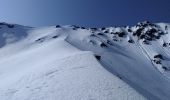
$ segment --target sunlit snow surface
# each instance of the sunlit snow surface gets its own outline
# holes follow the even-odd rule
[[[170,40],[169,36],[170,32],[170,28],[169,24],[160,23],[155,26],[150,25],[141,27],[144,27],[141,33],[144,34],[149,30],[154,28],[158,30],[153,34],[157,35],[158,31],[166,34],[161,35],[159,39],[153,39],[147,42],[149,44],[143,43],[144,39],[139,39],[141,35],[139,36],[133,35],[141,26],[127,27],[113,27],[100,29],[79,27],[77,26],[54,26],[35,28],[17,25],[13,27],[8,27],[5,22],[0,27],[0,39],[1,43],[0,54],[0,100],[147,100],[145,99],[154,100],[169,100],[170,96],[170,81],[169,77],[170,63],[170,52],[169,46]],[[161,54],[162,59],[154,56]],[[129,28],[133,32],[128,32]],[[95,56],[99,56],[98,60]]]

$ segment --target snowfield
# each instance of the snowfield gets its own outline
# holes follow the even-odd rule
[[[0,100],[169,100],[170,96],[170,35],[170,25],[165,23],[159,23],[155,24],[145,21],[138,24],[132,27],[120,27],[98,28],[88,28],[71,25],[63,26],[53,26],[36,28],[18,25],[14,24],[0,23],[0,79],[1,77],[0,86]]]

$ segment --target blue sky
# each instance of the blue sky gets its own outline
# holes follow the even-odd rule
[[[6,22],[32,26],[42,26],[55,25],[59,24],[64,25],[72,24],[90,27],[114,26],[131,25],[135,24],[140,21],[149,20],[153,22],[165,22],[170,23],[170,0],[0,0],[0,21],[4,21]]]

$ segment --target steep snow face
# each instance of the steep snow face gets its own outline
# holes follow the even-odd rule
[[[92,28],[87,31],[87,30],[78,29],[77,31],[73,32],[67,37],[66,41],[82,50],[86,50],[93,51],[97,55],[101,57],[100,62],[107,70],[120,77],[138,91],[142,94],[149,99],[154,100],[169,100],[170,96],[169,94],[170,90],[170,86],[169,73],[170,69],[169,64],[169,42],[170,44],[169,37],[169,33],[170,25],[162,23],[154,24],[147,22],[142,22],[133,27],[115,27],[96,29],[97,28]],[[83,39],[78,37],[83,35]]]
[[[38,28],[33,28],[16,25],[9,29],[8,24],[3,24],[0,31],[4,35],[0,36],[2,43],[0,50],[0,78],[4,80],[0,84],[0,97],[3,100],[45,100],[115,100],[143,100],[147,99],[152,100],[169,100],[170,86],[170,54],[169,50],[170,44],[170,24],[160,23],[155,24],[145,21],[138,24],[132,27],[120,27],[98,28],[88,28],[76,26],[54,26]]]
[[[99,62],[99,55],[97,60],[95,57],[96,54],[92,51],[85,51],[74,46],[66,41],[71,35],[75,38],[72,42],[79,38],[82,43],[91,33],[89,30],[81,29],[77,30],[74,26],[55,27],[31,28],[20,26],[22,27],[10,29],[10,31],[5,27],[1,28],[0,31],[8,34],[12,31],[17,32],[11,34],[17,37],[16,41],[12,41],[9,43],[4,43],[0,49],[0,78],[2,79],[0,83],[0,99],[3,100],[114,100],[146,100],[146,98],[144,97],[122,80],[118,77],[104,68]],[[24,33],[17,36],[18,32]],[[1,37],[5,40],[8,37]],[[16,25],[13,26],[16,27]]]

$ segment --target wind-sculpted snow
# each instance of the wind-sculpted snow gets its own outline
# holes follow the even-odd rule
[[[1,80],[0,85],[0,100],[147,100],[145,99],[154,100],[169,100],[170,96],[170,72],[170,51],[169,53],[170,41],[169,34],[170,24],[162,23],[155,24],[145,21],[133,26],[122,27],[94,28],[89,28],[72,25],[62,26],[59,25],[46,27],[34,28],[13,24],[1,23],[0,26],[0,41],[2,41],[0,47],[0,76]]]
[[[18,70],[17,74],[18,73],[22,74],[17,82],[16,80],[20,76],[18,76],[12,79],[15,79],[14,83],[9,86],[6,90],[2,89],[0,97],[4,100],[59,100],[94,100],[114,100],[112,99],[121,100],[132,100],[139,99],[137,100],[141,100],[145,99],[125,83],[105,70],[94,58],[92,53],[88,52],[82,52],[80,51],[79,53],[60,59],[53,59],[49,60],[46,64],[37,65],[35,68],[27,69],[27,72],[23,73],[22,70]]]

